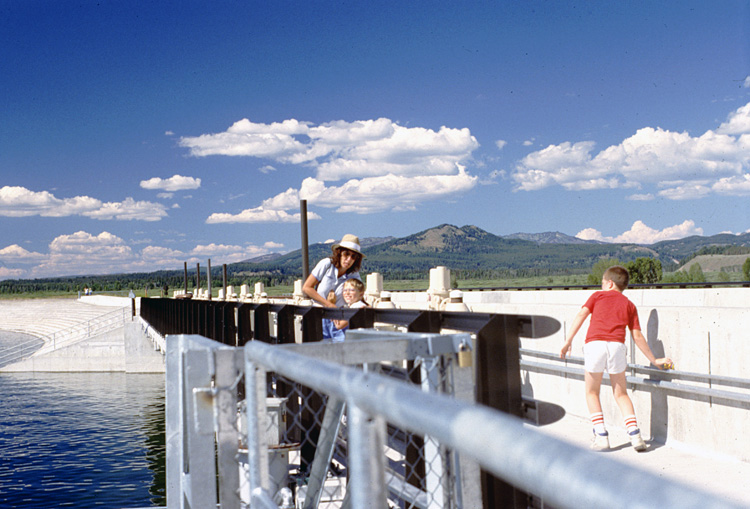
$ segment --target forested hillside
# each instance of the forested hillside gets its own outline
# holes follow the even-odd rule
[[[750,244],[750,234],[737,235],[723,234],[707,237],[690,237],[678,240],[661,242],[648,246],[583,242],[558,232],[539,234],[516,234],[505,237],[494,235],[475,226],[458,227],[445,224],[402,238],[376,238],[362,239],[362,248],[367,257],[363,265],[363,274],[378,272],[390,280],[425,279],[430,268],[446,265],[458,278],[489,278],[581,274],[587,274],[598,260],[614,257],[624,263],[641,257],[654,258],[661,262],[665,271],[673,271],[697,254],[742,254]],[[180,269],[147,273],[68,277],[27,280],[0,280],[0,293],[10,294],[49,290],[75,292],[89,287],[96,291],[107,290],[182,288],[184,284],[184,271]],[[286,254],[227,265],[228,283],[236,286],[260,281],[266,285],[291,284],[302,276],[302,255],[300,249]],[[310,269],[321,259],[331,254],[330,244],[314,244],[308,247]],[[222,267],[214,262],[212,277],[215,285],[221,285],[223,277]],[[192,286],[196,269],[188,266]],[[202,282],[206,280],[205,267],[202,262]]]

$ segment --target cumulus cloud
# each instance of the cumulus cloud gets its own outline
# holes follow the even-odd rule
[[[503,140],[497,140],[495,143],[496,147],[500,150],[501,150],[507,145],[507,141]]]
[[[200,188],[201,183],[201,179],[176,174],[169,178],[165,179],[156,177],[146,180],[140,181],[140,187],[149,190],[161,190],[171,192],[196,189]]]
[[[246,209],[237,214],[223,213],[212,213],[205,222],[209,224],[228,223],[262,223],[285,222],[300,222],[300,213],[289,213],[283,210],[268,210],[261,207]],[[320,216],[312,212],[308,212],[308,220],[320,219]]]
[[[238,214],[214,213],[208,218],[207,223],[252,223],[275,222],[299,222],[300,214],[286,211],[299,206],[299,200],[305,199],[310,205],[333,209],[337,212],[366,214],[391,210],[414,210],[419,203],[439,199],[446,199],[472,188],[476,185],[478,178],[468,174],[464,168],[459,166],[458,175],[444,175],[411,177],[390,175],[360,179],[351,179],[339,186],[330,186],[319,180],[311,177],[304,179],[299,190],[291,189],[264,201],[261,207],[244,210]],[[308,219],[320,219],[320,215],[308,211]]]
[[[464,164],[479,145],[468,129],[457,129],[444,126],[437,130],[418,127],[404,127],[386,118],[349,122],[340,120],[317,125],[292,119],[270,124],[254,123],[246,119],[237,122],[224,132],[193,137],[183,137],[180,142],[193,156],[226,155],[259,157],[312,169],[315,176],[305,178],[298,189],[293,188],[263,201],[260,206],[246,209],[238,213],[214,213],[207,219],[208,223],[239,222],[284,222],[299,221],[298,215],[292,212],[298,208],[300,199],[306,199],[310,204],[345,212],[369,213],[384,210],[413,209],[426,200],[446,198],[477,185],[477,179],[469,175]]]
[[[208,257],[218,263],[232,263],[279,251],[284,245],[270,241],[261,246],[251,244],[239,245],[210,244],[206,245],[197,245],[192,249],[184,251],[161,246],[149,245],[144,247],[139,251],[134,249],[124,239],[105,231],[97,235],[83,231],[79,231],[72,234],[60,235],[49,244],[47,253],[31,252],[15,244],[0,249],[0,279],[17,278],[54,277],[69,275],[84,275],[113,273],[113,266],[119,272],[151,271],[181,268],[185,262],[190,264],[203,263]]]
[[[715,131],[710,130],[699,136],[693,136],[686,132],[675,132],[658,128],[644,127],[622,142],[595,153],[595,143],[591,141],[563,142],[529,154],[518,163],[512,176],[517,190],[532,191],[555,185],[571,190],[653,187],[660,190],[657,195],[672,200],[694,199],[713,194],[748,196],[750,191],[746,185],[750,168],[750,103],[734,111]],[[632,196],[649,196],[649,192]]]
[[[639,220],[634,222],[631,229],[619,235],[613,237],[605,236],[599,231],[593,228],[587,228],[577,233],[575,237],[585,240],[594,240],[602,242],[615,243],[627,243],[647,245],[662,241],[678,239],[694,235],[703,235],[703,229],[695,226],[694,220],[687,220],[680,224],[659,230],[654,229],[649,227]]]
[[[54,217],[64,217],[78,215],[103,220],[109,219],[130,220],[157,221],[166,216],[166,208],[161,204],[144,201],[135,202],[132,198],[127,198],[122,202],[109,202],[105,203],[92,197],[82,196],[61,199],[56,197],[48,191],[32,191],[26,188],[17,186],[5,186],[0,189],[0,216],[13,217],[27,217],[31,216]]]
[[[16,244],[14,244],[1,249],[0,250],[0,262],[5,263],[37,263],[45,258],[45,255],[35,252],[31,252]]]
[[[72,234],[58,236],[49,245],[49,253],[46,260],[31,270],[31,274],[37,277],[52,275],[98,274],[111,272],[113,266],[120,266],[133,260],[133,254],[131,248],[120,238],[108,232],[103,232],[98,235],[92,235],[82,230]]]
[[[387,210],[406,210],[413,209],[420,203],[440,199],[445,199],[466,191],[476,185],[478,178],[468,174],[464,168],[460,166],[457,175],[440,175],[411,177],[392,175],[350,180],[339,186],[327,186],[319,180],[308,178],[303,181],[300,191],[300,198],[321,207],[332,208],[341,213],[355,212],[360,214],[379,212]]]
[[[164,205],[156,203],[144,201],[136,201],[129,197],[122,202],[113,202],[103,203],[99,208],[81,214],[94,219],[105,220],[138,220],[151,222],[159,220],[167,215],[167,209]]]

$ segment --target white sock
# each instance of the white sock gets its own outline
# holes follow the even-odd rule
[[[597,413],[592,413],[590,416],[591,422],[596,433],[602,435],[607,433],[605,427],[603,413],[599,412]]]

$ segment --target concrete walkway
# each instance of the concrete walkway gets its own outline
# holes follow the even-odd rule
[[[700,451],[675,444],[664,445],[647,441],[649,447],[646,451],[639,453],[632,449],[624,431],[609,425],[608,429],[610,436],[610,450],[598,453],[621,462],[647,471],[660,478],[670,478],[699,489],[717,494],[743,506],[750,507],[750,464],[731,458],[724,457],[713,454],[709,451]],[[558,422],[536,428],[543,433],[584,448],[590,448],[592,431],[589,421],[575,416],[567,415]],[[659,506],[658,501],[659,493],[654,493],[654,508]]]

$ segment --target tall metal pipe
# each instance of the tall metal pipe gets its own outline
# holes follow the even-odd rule
[[[208,301],[212,300],[212,289],[211,268],[211,261],[212,260],[208,259],[207,274],[208,296]]]
[[[306,200],[300,200],[300,211],[301,233],[302,270],[302,281],[305,282],[309,274],[309,263],[308,240],[307,210],[307,204]]]
[[[201,285],[200,268],[200,263],[197,263],[196,272],[196,294],[198,289],[199,290]]]
[[[185,260],[184,265],[184,286],[185,294],[189,293],[188,292],[188,284],[187,267],[187,263]]]
[[[227,294],[227,265],[223,263],[223,279],[224,297],[226,300],[229,296]]]

